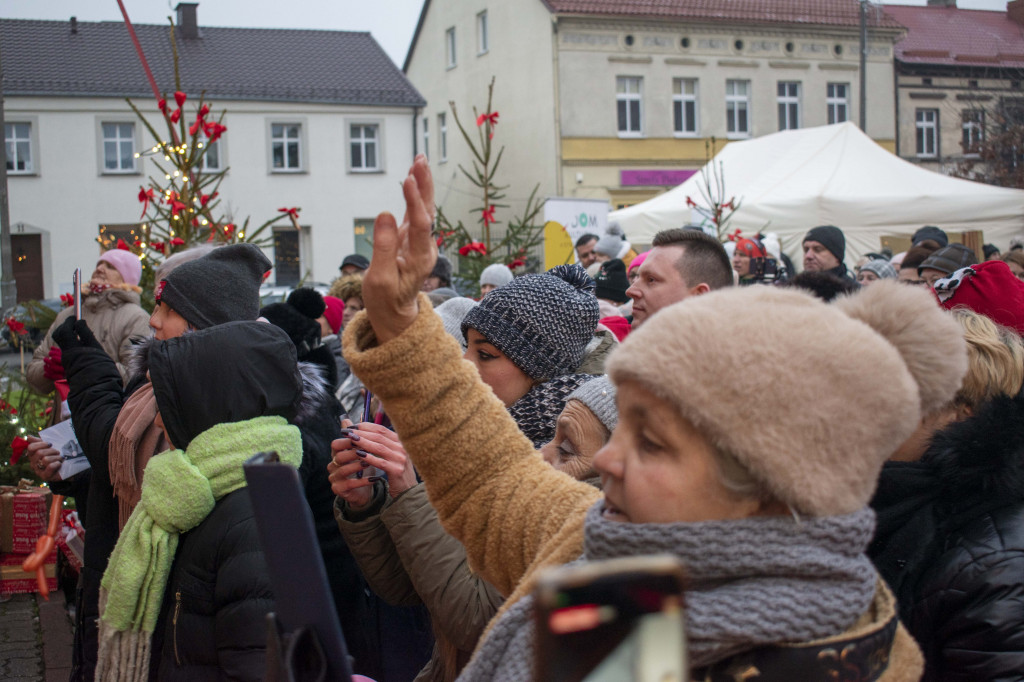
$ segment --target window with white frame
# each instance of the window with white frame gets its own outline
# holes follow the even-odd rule
[[[350,129],[350,166],[352,171],[359,172],[368,172],[380,170],[379,147],[379,124],[351,124]]]
[[[271,123],[272,170],[276,172],[292,172],[301,171],[303,167],[302,140],[301,124],[295,123]]]
[[[938,128],[939,114],[938,109],[916,109],[916,152],[918,157],[927,158],[937,157],[939,152],[938,147]]]
[[[673,108],[674,132],[678,135],[696,135],[699,129],[698,120],[698,79],[676,78],[673,81]]]
[[[423,133],[423,154],[429,159],[430,154],[429,151],[429,122],[428,117],[424,116],[422,121]]]
[[[728,135],[732,137],[743,137],[751,135],[750,118],[750,81],[728,79],[726,83],[726,98],[727,130]]]
[[[202,171],[218,172],[223,169],[223,160],[221,154],[221,140],[203,143],[206,149],[201,161],[201,167]]]
[[[800,128],[800,104],[801,84],[797,82],[787,82],[779,81],[777,85],[777,99],[779,126],[779,130],[791,130]]]
[[[971,109],[962,111],[962,141],[963,153],[966,155],[979,155],[985,138],[985,111],[980,109]]]
[[[476,23],[477,29],[477,40],[478,56],[487,53],[489,49],[488,22],[488,14],[486,10],[477,14],[477,19]]]
[[[617,128],[620,136],[642,136],[642,77],[617,77],[616,81],[617,87]]]
[[[5,124],[6,167],[8,174],[30,174],[34,172],[32,145],[32,137],[31,122],[11,122]]]
[[[452,68],[456,66],[456,51],[455,28],[451,27],[447,29],[445,37],[446,55],[446,64],[447,68]]]
[[[445,162],[447,159],[447,135],[446,114],[441,112],[438,116],[439,155],[439,162]]]
[[[103,172],[108,173],[132,173],[136,171],[135,154],[135,124],[131,122],[105,122],[101,124],[103,139]]]
[[[841,123],[847,121],[849,117],[849,84],[845,83],[827,83],[827,99],[826,97],[827,108],[828,124],[832,124]]]

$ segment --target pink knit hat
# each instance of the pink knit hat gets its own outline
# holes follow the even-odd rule
[[[141,262],[138,257],[129,251],[121,249],[113,249],[103,253],[98,260],[106,262],[115,268],[122,277],[125,283],[132,286],[137,286],[140,281],[142,273],[142,267]]]
[[[343,301],[339,298],[327,295],[323,297],[326,307],[323,314],[332,330],[333,334],[338,334],[341,327],[345,305]]]
[[[627,273],[632,272],[633,269],[637,268],[644,262],[650,251],[646,251],[633,258],[628,267]]]

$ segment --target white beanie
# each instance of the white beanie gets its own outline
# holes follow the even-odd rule
[[[631,246],[629,242],[625,240],[625,236],[621,227],[618,223],[612,222],[606,229],[605,234],[601,237],[596,245],[594,250],[598,253],[605,255],[610,259],[621,258],[630,250]]]
[[[497,287],[501,287],[508,284],[513,280],[514,276],[511,270],[505,265],[499,263],[495,263],[486,267],[482,272],[480,278],[480,286],[491,285]]]

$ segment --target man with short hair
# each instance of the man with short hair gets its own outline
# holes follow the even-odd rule
[[[811,229],[804,238],[802,246],[804,255],[803,264],[805,272],[828,272],[837,276],[855,281],[853,277],[848,271],[844,262],[845,252],[845,237],[843,233],[838,227],[830,225],[823,225]]]
[[[369,261],[365,256],[358,254],[350,254],[344,258],[339,268],[342,276],[354,274],[362,275],[369,266]]]
[[[638,276],[626,293],[633,301],[633,328],[637,327],[661,309],[691,296],[703,294],[733,285],[732,265],[723,245],[714,238],[699,230],[675,228],[656,233],[652,243],[653,247],[640,267]]]
[[[596,261],[596,255],[595,248],[599,238],[596,234],[587,233],[581,236],[575,243],[575,247],[579,263],[582,267],[587,268]]]

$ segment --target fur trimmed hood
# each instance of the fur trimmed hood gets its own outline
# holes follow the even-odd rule
[[[966,501],[990,501],[1012,499],[1024,500],[1024,390],[1015,397],[996,397],[981,408],[973,417],[951,425],[937,434],[923,457],[921,462],[932,465],[943,489],[939,499],[961,506]]]

